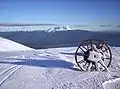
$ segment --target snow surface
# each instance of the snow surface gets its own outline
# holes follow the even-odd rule
[[[33,50],[33,49],[25,46],[21,44],[7,39],[0,37],[0,51],[15,51],[28,50]]]
[[[111,48],[113,55],[113,59],[111,65],[110,69],[109,67],[110,72],[88,72],[80,71],[75,62],[74,55],[75,51],[77,47],[66,47],[62,48],[54,48],[48,49],[34,50],[20,51],[0,52],[0,89],[120,89],[120,79],[119,81],[120,75],[120,56],[119,51],[120,53],[120,48],[118,47],[111,47]],[[13,43],[11,50],[12,50],[14,44]],[[14,46],[14,50],[15,48],[17,46]]]

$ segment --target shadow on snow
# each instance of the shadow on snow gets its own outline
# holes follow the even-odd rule
[[[61,54],[70,55],[75,55],[75,54],[80,56],[84,56],[84,53],[81,52],[73,53],[61,52]]]
[[[33,66],[41,67],[50,68],[63,68],[75,70],[77,71],[78,69],[73,68],[74,64],[73,63],[62,60],[47,60],[33,59],[15,59],[15,61],[13,62],[9,61],[11,60],[7,61],[0,61],[0,63],[7,64],[11,64],[20,65]]]

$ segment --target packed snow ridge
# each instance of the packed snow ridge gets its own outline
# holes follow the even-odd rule
[[[16,51],[29,50],[33,50],[33,49],[18,43],[4,38],[0,37],[0,51]]]

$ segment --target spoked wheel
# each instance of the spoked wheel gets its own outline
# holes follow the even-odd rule
[[[93,61],[92,64],[91,68],[89,68],[90,66],[91,61],[87,60],[89,56],[89,52],[92,48],[92,45],[95,45],[97,49],[99,49],[102,53],[101,52],[102,56],[104,53],[104,58],[102,59],[105,65],[108,67],[110,66],[112,58],[112,54],[109,46],[104,42],[99,40],[93,39],[88,39],[90,40],[86,40],[79,45],[76,51],[75,56],[75,60],[77,64],[80,68],[82,70],[86,71],[90,69],[90,70],[94,70],[95,69],[95,65]],[[99,64],[99,68],[100,70],[104,70],[104,68],[100,65],[102,64]]]

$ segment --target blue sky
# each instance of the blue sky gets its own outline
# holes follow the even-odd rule
[[[92,25],[99,25],[103,24],[108,25],[108,24],[113,25],[120,25],[120,0],[0,0],[0,23],[30,23],[51,24],[73,24]]]

